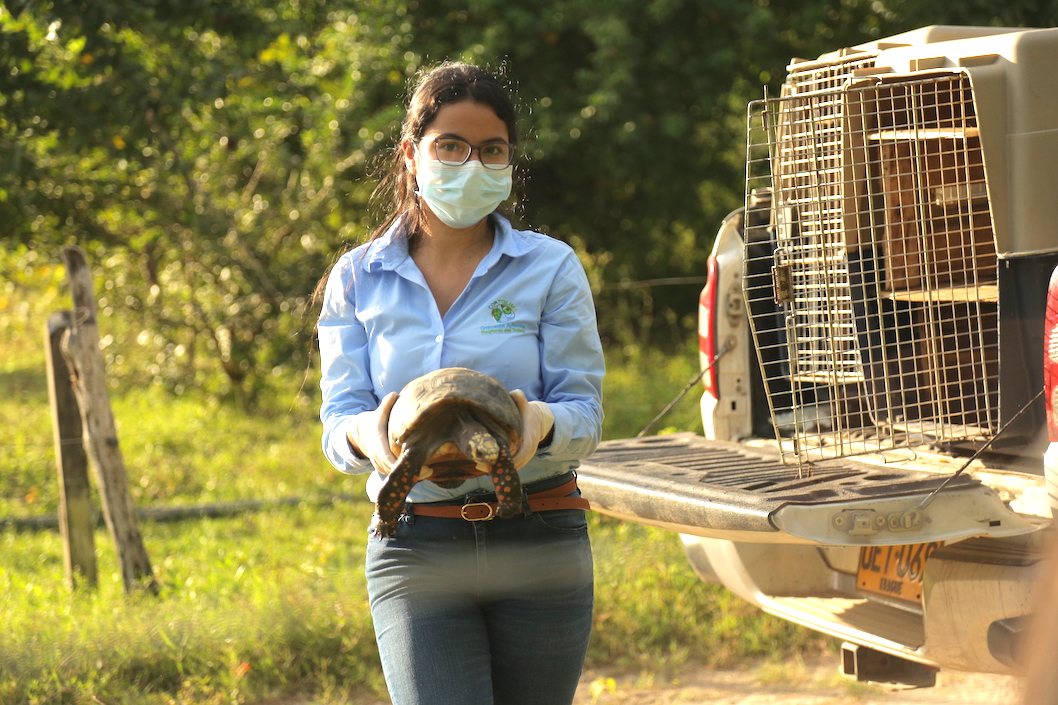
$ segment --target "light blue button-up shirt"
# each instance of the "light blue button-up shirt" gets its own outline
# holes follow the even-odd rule
[[[322,368],[323,449],[330,462],[343,473],[365,473],[373,470],[369,461],[358,457],[349,446],[346,435],[356,414],[376,409],[382,397],[427,372],[446,367],[466,367],[490,374],[511,390],[521,389],[529,400],[546,401],[555,418],[553,440],[519,471],[524,483],[567,472],[595,450],[601,437],[603,357],[592,297],[581,263],[568,245],[538,232],[514,230],[506,219],[492,215],[496,235],[490,252],[483,258],[463,292],[442,317],[420,270],[407,252],[406,241],[398,227],[342,256],[330,272],[318,329]],[[408,498],[411,502],[437,501],[492,487],[491,478],[479,476],[450,491],[426,480],[416,484]],[[384,477],[376,471],[368,481],[368,495],[374,502]]]

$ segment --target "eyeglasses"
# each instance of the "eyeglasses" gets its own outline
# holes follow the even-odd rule
[[[485,144],[474,146],[459,138],[447,138],[429,139],[431,145],[434,158],[442,164],[448,166],[458,166],[467,162],[476,149],[482,165],[487,168],[497,170],[504,169],[512,163],[514,152],[513,145],[503,142],[490,142]]]

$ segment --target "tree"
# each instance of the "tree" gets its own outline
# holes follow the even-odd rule
[[[464,59],[500,69],[521,97],[527,137],[522,146],[521,217],[576,246],[596,287],[602,328],[608,342],[682,343],[693,334],[695,288],[611,290],[612,284],[661,277],[704,276],[707,252],[720,218],[743,202],[745,105],[766,87],[775,94],[790,56],[810,56],[934,22],[1051,24],[1055,10],[1026,0],[984,0],[940,10],[919,0],[799,0],[790,3],[750,0],[544,0],[530,7],[504,0],[254,0],[235,4],[214,0],[40,0],[30,6],[10,0],[0,15],[0,214],[14,239],[44,249],[76,241],[90,251],[105,273],[102,310],[123,310],[129,326],[116,334],[150,352],[149,376],[178,390],[194,386],[252,402],[274,370],[305,365],[311,346],[311,291],[338,251],[366,237],[378,219],[371,209],[372,164],[396,139],[405,91],[415,73],[444,59]],[[115,373],[131,374],[115,353],[109,361]]]
[[[227,3],[195,2],[152,5],[120,0],[96,4],[54,2],[0,17],[0,40],[8,47],[0,107],[0,169],[8,177],[0,195],[0,212],[18,239],[43,248],[76,241],[88,246],[107,272],[100,309],[127,311],[130,327],[124,334],[152,352],[148,373],[178,389],[194,384],[251,401],[271,369],[308,352],[307,338],[294,336],[305,327],[309,294],[337,244],[359,222],[342,212],[367,198],[363,189],[340,178],[345,160],[343,132],[330,126],[342,112],[332,97],[345,86],[324,87],[318,61],[291,43],[326,26],[327,17],[305,2],[290,17],[264,3],[233,10]],[[225,371],[221,380],[196,361],[206,352]],[[303,60],[293,71],[282,60],[293,53]],[[121,373],[121,357],[108,360]]]

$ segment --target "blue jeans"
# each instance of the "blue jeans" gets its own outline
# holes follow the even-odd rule
[[[371,610],[385,678],[394,705],[568,705],[573,701],[590,636],[593,601],[593,565],[584,512],[575,508],[481,522],[431,517],[402,517],[395,537],[369,540],[366,569]]]

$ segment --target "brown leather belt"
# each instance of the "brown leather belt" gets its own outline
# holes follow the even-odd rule
[[[443,505],[424,503],[413,504],[411,511],[414,516],[421,516],[447,518],[457,518],[469,521],[487,521],[496,517],[497,502],[469,502],[463,505]],[[569,495],[577,489],[576,477],[559,486],[528,495],[529,509],[534,512],[567,509],[590,510],[590,503],[582,497]]]

